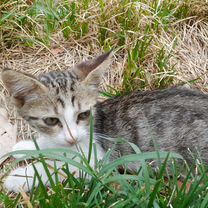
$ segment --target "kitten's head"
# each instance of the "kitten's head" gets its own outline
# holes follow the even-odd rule
[[[112,52],[111,51],[89,61],[78,64],[71,70],[63,72],[51,72],[48,74],[44,75],[37,79],[30,75],[12,70],[4,69],[2,73],[2,80],[6,88],[10,94],[19,113],[24,119],[28,121],[31,126],[43,136],[54,140],[58,143],[64,145],[74,145],[75,143],[85,139],[89,130],[90,120],[90,109],[96,104],[98,93],[98,87],[100,83],[101,77],[111,63]]]

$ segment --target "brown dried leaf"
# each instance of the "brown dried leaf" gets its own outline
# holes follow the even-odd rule
[[[50,50],[53,55],[55,56],[64,52],[64,49],[62,48],[54,48]]]

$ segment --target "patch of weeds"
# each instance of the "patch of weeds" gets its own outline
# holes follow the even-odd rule
[[[106,39],[111,39],[110,43],[120,46],[128,44],[137,37],[138,38],[144,32],[145,25],[149,25],[154,31],[160,33],[161,29],[169,28],[175,17],[179,18],[180,14],[185,12],[184,4],[177,0],[170,1],[147,1],[141,2],[128,0],[120,2],[116,0],[114,3],[102,0],[98,1],[91,0],[79,1],[72,1],[70,2],[65,0],[57,1],[43,1],[39,0],[33,1],[27,1],[21,0],[17,2],[10,0],[4,0],[1,5],[0,19],[1,35],[3,42],[25,41],[27,43],[39,44],[39,41],[47,45],[51,43],[53,34],[61,32],[66,39],[72,38],[78,39],[93,31],[97,33],[95,36],[103,47]],[[5,38],[11,37],[9,41]],[[181,14],[181,18],[185,17]],[[147,19],[144,21],[144,16]]]
[[[137,89],[143,89],[146,87],[145,74],[145,73],[142,67],[142,63],[144,60],[145,56],[147,52],[148,47],[152,39],[146,38],[144,39],[146,40],[138,41],[133,49],[133,50],[128,52],[127,67],[128,68],[124,71],[123,80],[123,89],[124,93],[129,93],[136,90]]]
[[[208,205],[206,188],[208,184],[206,172],[206,167],[202,165],[198,165],[199,174],[195,175],[186,165],[186,173],[182,182],[179,183],[178,177],[181,175],[181,171],[178,167],[177,163],[181,156],[176,154],[164,152],[152,152],[142,153],[136,145],[130,144],[135,151],[135,154],[123,156],[111,162],[109,160],[112,150],[108,151],[102,160],[97,162],[96,168],[94,169],[87,165],[87,160],[81,153],[75,154],[83,160],[80,164],[80,178],[75,178],[70,171],[71,159],[66,156],[72,153],[69,149],[57,149],[30,151],[18,151],[17,154],[24,153],[29,158],[31,157],[36,158],[42,163],[46,172],[51,188],[47,188],[42,181],[38,171],[35,166],[36,180],[40,181],[38,187],[33,187],[30,193],[27,194],[27,204],[29,203],[34,207],[113,207],[132,207],[139,206],[143,208],[150,207],[166,207],[170,206],[175,207],[205,207]],[[15,207],[21,204],[26,204],[25,197],[21,194],[10,197],[1,192],[0,197],[1,202],[7,207]],[[140,161],[141,166],[135,174],[129,174],[124,170],[124,174],[119,174],[118,167],[125,166],[132,162],[136,162]],[[58,182],[58,169],[56,169],[56,160],[63,160],[63,165],[62,170],[66,176],[63,183]],[[54,176],[50,174],[51,170],[45,163],[49,157],[55,159],[54,164]],[[157,171],[154,172],[148,161],[152,160],[159,161]],[[91,177],[86,178],[89,173]]]
[[[158,52],[155,63],[158,70],[157,76],[156,74],[156,78],[154,81],[153,86],[156,88],[166,88],[172,84],[174,79],[175,72],[174,71],[174,65],[171,65],[169,61],[169,60],[171,57],[171,52],[167,53],[164,49],[165,48],[163,48],[158,51]]]
[[[163,48],[162,48],[157,51],[155,51],[156,55],[155,57],[151,57],[152,59],[155,58],[154,62],[155,71],[150,74],[147,70],[146,63],[145,61],[153,49],[151,48],[151,44],[153,40],[151,36],[147,36],[142,40],[138,41],[135,46],[132,50],[128,52],[127,65],[123,75],[123,79],[122,88],[121,94],[127,94],[133,91],[139,90],[142,91],[142,90],[159,88],[162,89],[172,85],[174,78],[175,73],[174,69],[174,65],[170,65],[170,59],[172,55],[172,51],[168,52]]]

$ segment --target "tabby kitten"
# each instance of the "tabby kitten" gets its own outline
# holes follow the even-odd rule
[[[137,92],[125,96],[109,99],[103,102],[97,102],[99,84],[102,75],[111,64],[112,52],[108,52],[92,60],[77,65],[72,69],[68,71],[58,72],[50,72],[41,76],[37,79],[29,75],[12,70],[4,69],[2,73],[2,79],[5,86],[9,92],[19,113],[40,135],[36,141],[41,149],[68,147],[73,150],[77,151],[77,144],[87,156],[89,145],[90,112],[91,108],[94,116],[94,139],[97,149],[98,159],[101,159],[107,150],[112,147],[113,140],[120,138],[124,138],[129,141],[135,143],[143,151],[153,151],[155,141],[161,150],[179,152],[189,163],[191,161],[188,148],[194,152],[199,151],[207,164],[208,162],[208,96],[196,91],[179,88],[151,91],[141,93]],[[20,167],[11,172],[4,184],[9,191],[19,192],[20,188],[27,192],[32,188],[34,172],[32,165],[25,167]],[[112,160],[124,155],[133,153],[133,150],[126,144],[118,144],[112,154]],[[32,141],[20,141],[14,146],[14,150],[29,150],[36,149]],[[42,177],[42,181],[47,185],[47,177],[41,163],[35,163],[36,167]],[[70,165],[70,169],[78,178],[78,170],[74,167]],[[128,168],[134,170],[138,167],[134,164],[129,164]],[[63,162],[57,162],[57,168],[62,167]],[[91,165],[94,166],[94,158],[91,158]],[[53,162],[48,161],[49,165],[53,165]]]

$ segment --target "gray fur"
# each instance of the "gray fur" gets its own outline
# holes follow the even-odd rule
[[[202,158],[207,164],[208,162],[208,96],[200,92],[187,89],[177,88],[171,88],[173,89],[160,90],[132,93],[132,94],[107,100],[96,105],[95,116],[95,132],[110,138],[123,138],[138,145],[138,146],[143,152],[155,150],[154,142],[158,145],[160,150],[178,152],[189,162],[193,161],[188,150],[189,148],[193,153],[200,152]],[[116,145],[121,155],[131,154],[134,151],[126,145]],[[112,143],[98,136],[97,138],[102,147],[106,150],[112,146]],[[114,157],[118,157],[116,150],[114,156]]]

